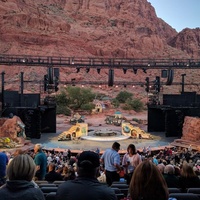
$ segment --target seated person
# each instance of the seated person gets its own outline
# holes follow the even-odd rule
[[[0,199],[3,200],[14,200],[18,199],[29,200],[45,200],[44,196],[42,192],[39,188],[36,188],[35,184],[32,182],[33,176],[34,178],[36,166],[33,160],[29,155],[25,154],[20,154],[13,158],[13,159],[10,163],[7,168],[7,176],[8,180],[6,182],[0,189]]]
[[[56,200],[70,199],[77,200],[81,199],[82,200],[94,199],[103,200],[115,200],[117,199],[113,189],[110,188],[106,185],[101,184],[97,179],[97,174],[99,174],[100,161],[99,160],[99,155],[94,152],[90,151],[84,151],[79,155],[78,160],[77,167],[78,177],[74,180],[69,180],[59,185],[56,196]]]
[[[55,171],[55,164],[54,163],[50,163],[48,167],[48,172],[45,176],[45,180],[49,182],[55,182],[53,181],[63,180],[63,178],[61,174]]]

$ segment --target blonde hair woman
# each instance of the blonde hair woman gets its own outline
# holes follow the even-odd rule
[[[10,200],[14,199],[33,200],[45,200],[44,196],[42,192],[39,188],[35,188],[34,182],[33,184],[32,181],[33,176],[34,178],[36,166],[33,160],[29,155],[25,154],[15,156],[8,166],[7,171],[7,177],[8,179],[6,183],[0,188],[0,192],[1,200],[5,200],[9,199]]]

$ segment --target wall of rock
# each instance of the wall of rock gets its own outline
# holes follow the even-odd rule
[[[200,118],[196,117],[192,117],[186,116],[184,120],[183,128],[182,133],[182,138],[180,139],[196,142],[200,141]]]

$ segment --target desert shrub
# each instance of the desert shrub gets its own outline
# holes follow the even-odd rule
[[[92,103],[89,103],[81,105],[81,109],[84,110],[89,111],[93,111],[91,110],[95,108],[95,105]]]
[[[68,107],[64,106],[60,106],[62,105],[58,106],[57,106],[56,110],[56,114],[63,114],[67,116],[71,116],[71,111]]]
[[[115,108],[117,108],[121,105],[120,104],[119,102],[116,98],[112,100],[111,103]]]
[[[67,91],[63,90],[55,96],[55,98],[57,106],[67,106],[69,103],[69,98],[68,100],[66,92]]]
[[[133,95],[132,93],[125,91],[121,91],[116,97],[117,100],[121,103],[125,103],[127,99],[132,99]]]
[[[144,107],[144,106],[143,102],[138,99],[134,99],[132,100],[128,99],[126,102],[126,104],[131,106],[131,108],[137,112],[142,111]]]

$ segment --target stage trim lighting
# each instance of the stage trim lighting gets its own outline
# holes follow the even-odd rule
[[[100,74],[101,68],[97,68],[97,73]]]
[[[89,73],[90,69],[88,66],[86,69],[86,73]]]
[[[142,69],[144,73],[148,73],[147,72],[145,68]]]
[[[76,67],[76,71],[77,69],[76,73],[79,73],[80,71],[80,67]]]
[[[133,68],[134,75],[135,74],[137,74],[137,69]]]
[[[127,70],[127,68],[123,68],[123,73],[126,74]]]

